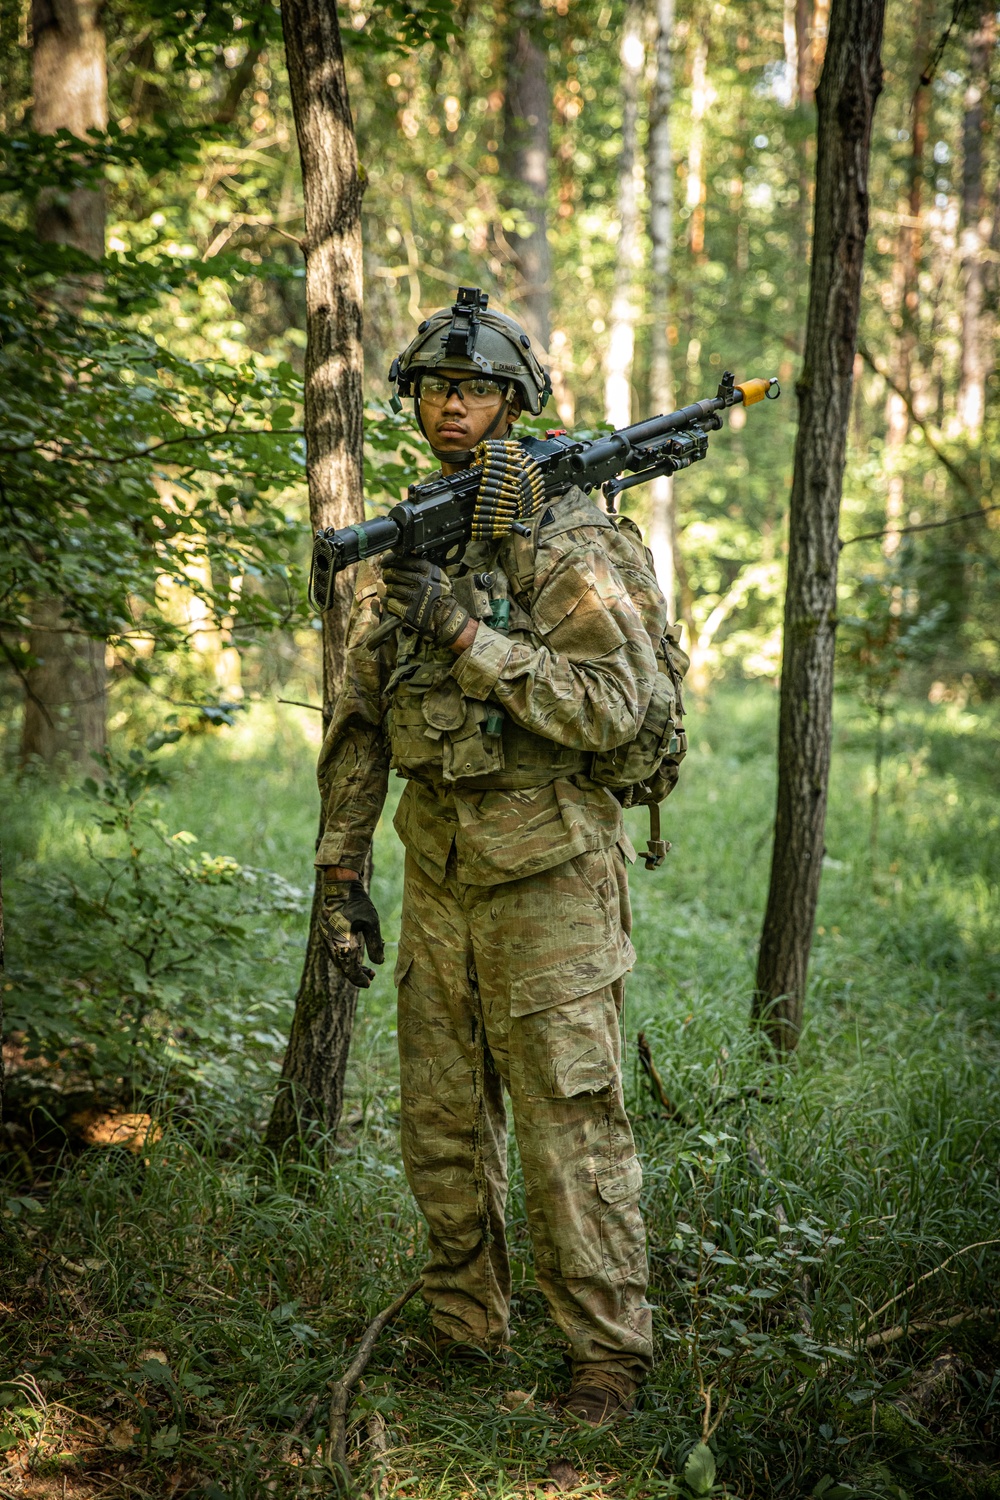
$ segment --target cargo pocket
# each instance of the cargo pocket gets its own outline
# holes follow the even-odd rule
[[[639,1196],[642,1184],[642,1171],[638,1156],[599,1168],[596,1173],[598,1190],[603,1206],[601,1216],[601,1249],[605,1271],[612,1280],[623,1281],[643,1270],[647,1262],[644,1229],[639,1209]]]
[[[481,984],[505,995],[512,1019],[566,1005],[612,985],[634,964],[635,953],[622,927],[616,868],[617,854],[612,850],[584,854],[534,876],[494,886],[470,911]]]
[[[618,1083],[618,1030],[617,1013],[611,993],[608,989],[519,1018],[512,1025],[512,1069],[517,1068],[520,1085],[527,1097],[538,1099],[569,1099],[606,1092]]]

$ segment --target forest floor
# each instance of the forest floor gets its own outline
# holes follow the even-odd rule
[[[797,1056],[783,1069],[763,1062],[747,1034],[747,1011],[770,852],[776,699],[768,688],[720,690],[692,719],[693,750],[665,820],[674,848],[661,872],[632,871],[638,959],[626,1006],[626,1086],[643,1165],[658,1365],[634,1417],[608,1434],[570,1431],[545,1403],[565,1383],[561,1347],[534,1282],[515,1147],[509,1217],[515,1283],[512,1363],[505,1368],[446,1368],[428,1355],[423,1304],[413,1299],[383,1336],[353,1403],[347,1453],[358,1489],[370,1497],[525,1497],[560,1491],[599,1496],[886,1497],[1000,1496],[1000,880],[996,710],[906,701],[888,726],[876,865],[870,847],[873,724],[855,703],[840,702],[826,856],[805,1031]],[[143,1103],[163,1131],[136,1152],[72,1142],[37,1156],[13,1131],[5,1221],[27,1247],[27,1272],[6,1280],[0,1336],[0,1498],[195,1497],[215,1500],[334,1492],[323,1454],[329,1392],[369,1319],[416,1276],[424,1234],[400,1169],[391,958],[360,1002],[344,1120],[336,1141],[290,1165],[270,1161],[257,1146],[287,1021],[304,916],[291,910],[258,920],[259,984],[240,976],[228,998],[232,1044],[205,1023],[203,1083],[164,1084]],[[165,825],[192,831],[208,846],[307,886],[316,812],[311,750],[294,710],[260,710],[235,731],[159,752],[176,774],[163,799]],[[83,804],[64,792],[31,783],[11,798],[4,854],[11,984],[45,925],[43,872],[84,863]],[[398,931],[402,857],[386,816],[376,843],[374,894],[389,939]],[[652,1099],[637,1059],[643,1032],[671,1107]],[[13,1053],[13,1108],[27,1076]]]

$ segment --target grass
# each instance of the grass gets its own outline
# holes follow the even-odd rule
[[[543,1401],[563,1383],[562,1353],[533,1280],[516,1155],[509,1216],[516,1282],[514,1363],[504,1370],[462,1371],[427,1360],[423,1305],[412,1301],[379,1345],[354,1405],[348,1452],[361,1490],[418,1497],[528,1496],[557,1456],[573,1462],[583,1492],[625,1497],[689,1495],[681,1478],[690,1449],[707,1435],[717,1468],[714,1493],[743,1496],[916,1497],[1000,1495],[1000,1259],[997,713],[908,701],[894,719],[885,766],[881,842],[874,871],[868,845],[872,726],[849,701],[840,703],[825,865],[804,1037],[788,1068],[767,1067],[752,1047],[745,1023],[769,859],[775,701],[766,689],[725,690],[692,718],[694,747],[665,820],[675,847],[661,873],[632,872],[639,963],[628,990],[626,1080],[644,1171],[658,1362],[640,1411],[617,1433],[574,1436],[553,1419]],[[345,1122],[326,1162],[317,1151],[292,1168],[265,1159],[254,1143],[270,1085],[256,1073],[240,1091],[179,1107],[168,1092],[150,1105],[167,1129],[142,1157],[94,1148],[10,1179],[8,1213],[24,1231],[35,1266],[29,1284],[8,1289],[0,1383],[8,1409],[0,1493],[63,1495],[248,1497],[331,1492],[316,1450],[323,1437],[326,1383],[341,1372],[364,1325],[419,1269],[423,1233],[400,1170],[391,957],[359,1007]],[[235,733],[168,751],[179,774],[166,798],[165,821],[194,831],[206,846],[304,883],[314,834],[313,759],[293,716],[278,725],[263,713]],[[33,866],[80,862],[84,852],[77,804],[37,786],[19,804],[5,837],[12,955],[31,940],[26,880]],[[388,937],[397,931],[402,859],[387,816],[378,834],[374,891]],[[645,1089],[634,1040],[645,1032],[676,1115],[668,1119]],[[293,991],[300,930],[288,919],[267,980]],[[506,1390],[533,1392],[533,1403],[503,1411]]]

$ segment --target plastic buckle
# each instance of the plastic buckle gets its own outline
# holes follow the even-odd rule
[[[661,867],[664,862],[666,855],[671,850],[671,842],[661,839],[648,839],[644,857],[646,870],[655,870]]]

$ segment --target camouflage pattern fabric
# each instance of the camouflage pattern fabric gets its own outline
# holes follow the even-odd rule
[[[595,1366],[640,1381],[651,1363],[651,1312],[645,1300],[648,1264],[638,1202],[642,1176],[623,1102],[619,1060],[619,1020],[625,972],[633,962],[624,856],[616,847],[582,855],[534,876],[490,887],[465,885],[455,878],[455,858],[443,883],[429,878],[411,856],[407,859],[397,979],[403,1157],[409,1183],[429,1227],[430,1259],[424,1271],[424,1294],[439,1334],[496,1350],[506,1341],[511,1281],[504,1222],[507,1181],[504,1090],[508,1090],[523,1168],[536,1281],[567,1341],[574,1368]]]
[[[658,668],[649,632],[620,575],[635,564],[634,550],[603,513],[576,489],[534,518],[530,540],[513,538],[489,550],[468,549],[466,563],[493,575],[491,592],[461,600],[481,622],[472,646],[459,657],[427,640],[401,632],[372,655],[363,642],[381,617],[381,581],[377,562],[361,563],[348,636],[345,681],[321,754],[318,775],[326,813],[316,864],[361,869],[384,801],[390,764],[409,781],[395,822],[402,841],[431,877],[441,880],[453,848],[460,880],[485,884],[524,876],[585,852],[610,847],[622,836],[621,810],[612,795],[585,775],[590,755],[633,739],[646,710]],[[510,622],[504,631],[491,625],[499,605]],[[523,571],[530,581],[526,592],[516,586]]]
[[[383,804],[391,766],[408,781],[394,821],[407,853],[398,973],[404,1157],[409,1180],[430,1229],[431,1255],[423,1286],[436,1328],[444,1336],[493,1346],[506,1338],[510,1277],[504,1232],[506,1122],[502,1090],[509,1092],[525,1177],[536,1276],[576,1363],[641,1380],[651,1358],[644,1236],[638,1205],[641,1173],[622,1100],[618,1027],[625,973],[633,964],[624,859],[634,858],[616,798],[587,774],[593,755],[632,740],[645,714],[658,668],[649,630],[663,601],[638,609],[624,580],[636,565],[635,549],[578,489],[547,506],[532,520],[530,537],[470,545],[461,567],[449,569],[457,599],[480,624],[473,645],[459,656],[405,630],[395,632],[372,653],[364,642],[381,620],[383,587],[377,563],[361,564],[348,638],[345,682],[319,760],[325,824],[316,864],[362,869]]]

